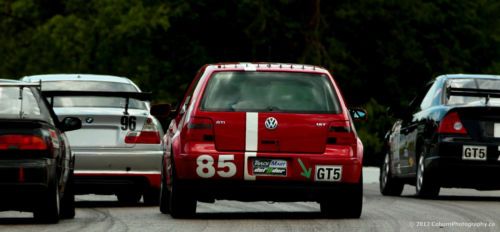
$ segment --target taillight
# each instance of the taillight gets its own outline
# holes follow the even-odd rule
[[[140,132],[132,131],[128,132],[127,136],[125,138],[125,143],[130,144],[160,144],[161,139],[160,138],[160,134],[156,127],[156,126],[153,121],[152,118],[147,118],[141,131]]]
[[[0,135],[0,150],[7,150],[11,149],[24,150],[47,150],[48,147],[46,142],[43,137],[36,135],[11,134],[5,135]]]
[[[194,117],[189,121],[187,125],[186,138],[189,141],[214,141],[213,125],[211,120],[206,118],[200,118]]]
[[[356,145],[357,141],[354,132],[353,132],[349,121],[336,121],[331,123],[330,122],[327,141],[328,144],[351,145]]]
[[[439,125],[438,129],[438,133],[459,134],[467,134],[467,132],[461,121],[459,116],[457,112],[451,112],[446,115],[442,120]]]

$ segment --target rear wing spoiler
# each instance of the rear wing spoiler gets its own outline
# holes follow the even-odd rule
[[[39,89],[41,89],[41,81],[40,81],[37,83],[17,82],[0,82],[0,87],[15,87],[19,88],[19,94],[20,106],[19,117],[22,118],[23,118],[24,113],[23,110],[23,89],[26,87],[35,87]]]
[[[41,83],[21,83],[11,82],[13,83],[5,82],[0,82],[0,87],[17,87],[21,88],[26,87],[36,87],[40,88],[41,87]]]
[[[44,96],[50,98],[50,104],[53,105],[53,101],[54,97],[67,96],[65,97],[72,96],[86,96],[109,97],[119,97],[125,99],[125,109],[124,114],[128,115],[129,100],[134,99],[142,101],[152,101],[152,92],[112,92],[90,91],[42,91]]]
[[[480,97],[485,97],[486,99],[486,105],[491,97],[496,98],[500,98],[500,90],[486,89],[465,88],[448,88],[447,90],[448,94],[447,98],[448,98],[453,95],[454,96],[459,96]]]

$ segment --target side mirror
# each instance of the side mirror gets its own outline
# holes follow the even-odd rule
[[[82,125],[82,123],[80,119],[75,117],[67,117],[63,119],[60,124],[61,124],[61,128],[58,128],[63,132],[70,131],[80,129]]]
[[[367,114],[366,110],[365,110],[361,108],[350,108],[349,111],[353,120],[356,121],[366,121],[367,119]]]

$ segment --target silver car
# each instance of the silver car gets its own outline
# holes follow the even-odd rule
[[[150,106],[147,95],[140,90],[131,80],[121,77],[100,75],[67,74],[41,75],[23,77],[22,81],[33,82],[42,82],[42,91],[60,119],[67,117],[78,117],[83,122],[80,130],[67,132],[75,157],[75,188],[77,194],[116,194],[120,202],[133,203],[138,202],[143,195],[145,204],[157,204],[159,195],[161,162],[164,151],[163,132],[161,125],[157,119],[150,114]]]

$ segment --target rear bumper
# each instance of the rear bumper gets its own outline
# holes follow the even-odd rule
[[[500,144],[469,142],[455,142],[443,142],[439,143],[437,148],[432,156],[426,158],[425,163],[427,170],[433,173],[433,174],[442,187],[449,187],[472,188],[483,190],[493,190],[500,189],[500,166],[500,162],[499,158],[500,154]],[[487,160],[462,160],[462,150],[464,145],[475,146],[487,146]]]
[[[317,201],[338,196],[343,196],[354,192],[357,186],[356,184],[346,183],[330,183],[294,182],[286,181],[282,182],[272,181],[256,181],[250,182],[218,180],[220,181],[192,180],[187,181],[180,181],[179,186],[186,190],[186,194],[189,194],[197,200],[210,202],[216,200],[260,201],[294,202],[299,201]]]
[[[175,165],[177,177],[182,180],[221,180],[251,182],[252,181],[273,181],[277,183],[282,182],[313,184],[333,183],[337,184],[344,183],[358,183],[361,175],[362,167],[362,160],[351,156],[341,156],[333,152],[321,154],[301,154],[279,153],[231,152],[210,152],[208,149],[196,152],[175,156]],[[275,160],[282,160],[286,161],[286,175],[264,175],[255,173],[253,163],[254,159]],[[341,178],[337,180],[321,181],[320,177],[329,174],[321,167],[341,167]],[[235,175],[222,175],[229,172],[228,164],[234,164]],[[209,162],[200,158],[209,156],[214,160]],[[209,173],[209,169],[213,169],[213,174],[205,175],[200,175],[200,173]],[[233,158],[229,160],[224,160],[219,157],[223,156]]]
[[[147,188],[155,188],[159,189],[160,185],[161,166],[161,162],[164,152],[160,150],[117,149],[74,149],[75,159],[75,186],[77,193],[93,193],[112,194],[120,191],[137,190],[141,190]]]
[[[482,190],[499,190],[500,188],[500,164],[478,163],[479,161],[470,162],[472,161],[465,162],[456,159],[444,157],[430,157],[425,160],[427,170],[433,173],[433,178],[439,182],[441,187],[449,187],[472,188]]]
[[[33,207],[39,198],[40,194],[46,191],[48,187],[49,180],[56,177],[54,176],[55,165],[53,159],[31,159],[29,160],[0,160],[0,210],[11,209],[23,209]]]

